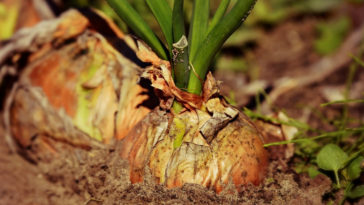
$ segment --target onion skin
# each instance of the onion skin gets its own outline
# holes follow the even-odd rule
[[[29,31],[32,35],[20,35],[18,41],[23,42],[30,42],[27,48],[32,48],[32,51],[14,50],[14,54],[25,63],[13,63],[18,71],[17,86],[13,86],[13,94],[8,97],[9,101],[6,110],[9,114],[7,118],[8,123],[7,132],[14,139],[22,151],[26,152],[27,158],[37,161],[43,156],[47,156],[52,153],[68,152],[61,149],[54,149],[60,144],[67,144],[88,149],[99,142],[110,144],[117,139],[121,139],[157,105],[149,105],[143,104],[153,97],[150,86],[139,82],[139,74],[142,64],[135,55],[138,48],[132,38],[120,32],[114,24],[102,14],[92,11],[81,13],[76,10],[69,10],[57,18],[46,22]],[[30,152],[30,147],[35,148]],[[121,46],[121,51],[117,50]]]
[[[175,115],[159,109],[155,109],[142,121],[132,130],[122,143],[120,150],[122,158],[127,159],[130,163],[130,178],[132,183],[141,182],[143,179],[144,171],[148,167],[157,183],[165,184],[168,188],[179,187],[186,183],[196,183],[215,190],[217,193],[221,192],[230,180],[234,183],[236,188],[239,190],[241,186],[251,183],[257,185],[263,180],[268,163],[267,156],[261,137],[257,129],[243,113],[239,112],[237,116],[227,123],[227,125],[219,130],[209,144],[201,133],[201,128],[208,120],[212,118],[211,113],[203,110],[187,111]],[[181,145],[178,148],[174,147],[175,136],[178,131],[174,118],[176,118],[185,123],[185,131]],[[221,106],[232,108],[231,106],[224,104],[219,100]],[[218,98],[214,98],[215,103]]]

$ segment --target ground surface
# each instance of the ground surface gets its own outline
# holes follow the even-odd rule
[[[81,150],[76,150],[83,160],[71,158],[64,160],[56,160],[47,164],[33,164],[17,154],[11,153],[2,137],[0,144],[0,178],[1,182],[0,191],[1,204],[120,204],[143,204],[147,203],[158,204],[275,204],[287,203],[292,204],[321,204],[323,195],[330,189],[331,181],[323,175],[311,179],[304,175],[296,174],[286,166],[281,164],[277,161],[271,163],[267,180],[259,187],[252,186],[245,187],[241,193],[236,193],[235,189],[226,190],[218,195],[214,192],[198,185],[189,184],[177,189],[167,189],[161,185],[154,184],[148,177],[145,182],[140,184],[129,184],[128,164],[112,152],[112,148],[105,150],[97,150],[91,153]]]
[[[263,184],[257,187],[247,185],[240,194],[229,188],[218,195],[212,191],[197,185],[188,184],[181,188],[169,189],[154,183],[148,178],[141,184],[130,184],[129,177],[128,164],[115,154],[115,146],[100,150],[95,150],[91,153],[80,149],[73,150],[80,157],[54,161],[44,164],[33,164],[18,154],[11,152],[3,136],[0,134],[0,204],[137,204],[143,204],[147,203],[156,204],[323,204],[331,197],[326,194],[331,188],[331,180],[322,174],[313,179],[304,174],[296,174],[292,167],[292,158],[288,160],[273,156],[274,149],[269,150],[272,155],[268,175]],[[268,29],[251,51],[259,68],[259,79],[265,81],[274,90],[274,82],[284,76],[299,78],[306,74],[304,69],[318,62],[321,57],[313,52],[312,46],[315,33],[314,25],[318,19],[309,17],[297,20],[293,19],[273,29]],[[315,127],[329,130],[333,127],[328,123],[323,123],[319,115],[314,114],[320,112],[329,120],[341,114],[341,107],[320,108],[320,104],[329,101],[324,90],[332,88],[344,88],[348,73],[348,63],[323,78],[323,80],[297,87],[279,96],[271,107],[285,111],[290,116],[304,121]],[[216,72],[217,78],[223,81],[223,93],[228,96],[231,90],[235,92],[235,101],[239,107],[249,104],[253,98],[245,93],[239,93],[249,80],[245,79],[244,75],[231,71],[222,73]],[[364,69],[359,69],[355,75],[353,84],[359,93],[363,93],[364,87]],[[363,121],[364,113],[364,105],[354,105],[349,108],[353,118]],[[364,201],[353,201],[359,204]],[[357,24],[351,31],[355,31]],[[0,127],[0,133],[4,132]]]

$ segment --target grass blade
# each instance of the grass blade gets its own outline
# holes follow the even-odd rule
[[[225,13],[229,5],[230,1],[231,0],[221,0],[221,1],[218,8],[217,9],[210,23],[208,28],[208,32],[206,33],[209,33],[216,25],[221,20]]]
[[[143,19],[135,10],[130,4],[127,0],[106,0],[109,4],[119,16],[122,20],[126,22],[129,26],[135,33],[137,35],[145,41],[160,57],[166,60],[168,59],[168,52],[167,50],[160,40],[154,33],[151,29]]]
[[[172,50],[173,39],[172,36],[172,11],[171,9],[165,0],[146,0],[148,6],[151,10],[153,14],[158,22],[165,37],[169,50]]]
[[[360,128],[349,128],[341,130],[331,132],[327,132],[320,135],[308,138],[303,138],[288,140],[275,142],[264,144],[264,147],[274,146],[287,144],[294,143],[300,143],[308,141],[321,139],[326,138],[334,138],[341,135],[346,135],[356,133],[360,133],[364,131],[364,128],[362,127],[358,127]],[[360,150],[360,152],[364,152],[364,148]]]
[[[359,58],[357,56],[351,55],[351,56],[357,64],[358,64],[363,67],[364,67],[364,62]]]
[[[203,40],[207,34],[208,23],[209,15],[209,0],[195,0],[193,6],[193,10],[191,22],[188,39],[189,41],[189,59],[193,59],[196,54],[199,47]]]
[[[330,105],[336,104],[340,104],[355,103],[364,103],[364,99],[349,99],[345,100],[341,100],[333,101],[321,104],[320,106],[323,107]]]
[[[191,72],[189,82],[188,88],[188,92],[198,94],[200,94],[202,86],[200,80],[201,79],[204,80],[205,77],[208,70],[208,67],[215,56],[217,52],[222,46],[229,36],[238,28],[248,15],[251,10],[255,4],[256,0],[238,0],[235,4],[231,11],[225,16],[221,20],[211,31],[201,45],[196,53],[196,56],[190,56],[190,60],[197,74],[200,78],[198,78],[194,72]]]

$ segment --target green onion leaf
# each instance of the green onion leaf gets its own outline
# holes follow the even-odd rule
[[[200,46],[195,56],[190,55],[190,60],[196,73],[190,71],[190,76],[188,88],[188,92],[198,94],[200,94],[202,86],[200,80],[204,80],[209,66],[216,54],[223,44],[232,33],[238,28],[248,15],[251,10],[255,4],[256,0],[238,0],[235,4],[229,13],[222,18],[218,24],[214,27]]]
[[[191,22],[188,39],[189,41],[189,58],[192,60],[197,53],[197,51],[206,35],[207,35],[208,22],[209,18],[209,1],[207,0],[195,0],[193,6],[193,10]]]
[[[173,41],[174,43],[179,41],[184,34],[185,36],[185,29],[183,13],[183,0],[176,0],[174,1],[172,17],[173,26],[172,24],[173,36]]]
[[[106,0],[109,4],[119,16],[135,33],[137,35],[143,40],[162,58],[166,60],[168,59],[167,50],[160,40],[154,33],[148,25],[132,6],[130,4],[127,0]]]
[[[174,43],[173,46],[173,60],[174,58],[173,65],[175,78],[175,82],[176,86],[182,89],[186,89],[188,81],[189,73],[188,64],[189,66],[188,55],[188,42],[185,36],[183,35],[178,42]]]
[[[173,26],[172,24],[173,34],[173,63],[174,79],[177,87],[186,90],[189,76],[189,69],[188,46],[188,42],[185,36],[185,29],[183,13],[183,0],[175,0],[174,2],[172,19],[173,17]]]
[[[209,33],[216,25],[221,20],[225,13],[229,5],[230,1],[231,0],[221,0],[221,1],[218,8],[217,9],[210,23],[208,28],[208,32],[206,33]]]
[[[147,3],[152,12],[159,24],[167,42],[168,46],[169,49],[172,50],[173,39],[172,38],[172,11],[171,9],[165,0],[146,0]]]

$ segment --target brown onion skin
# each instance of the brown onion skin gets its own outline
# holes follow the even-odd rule
[[[268,163],[267,153],[263,146],[262,138],[253,123],[242,113],[220,130],[210,144],[201,144],[201,134],[195,130],[209,118],[209,113],[202,111],[188,111],[175,115],[159,109],[155,109],[129,133],[122,143],[120,150],[122,159],[127,159],[130,163],[130,178],[132,183],[142,182],[145,168],[149,168],[156,182],[164,184],[169,188],[182,186],[186,183],[196,183],[215,190],[217,193],[221,192],[228,183],[232,181],[237,189],[240,190],[241,185],[251,184],[258,185],[264,178]],[[188,130],[192,130],[184,135],[184,141],[179,148],[173,148],[174,136],[171,136],[171,130],[174,126],[172,122],[174,117],[178,117],[186,120]],[[199,113],[199,117],[196,117],[196,113]]]

